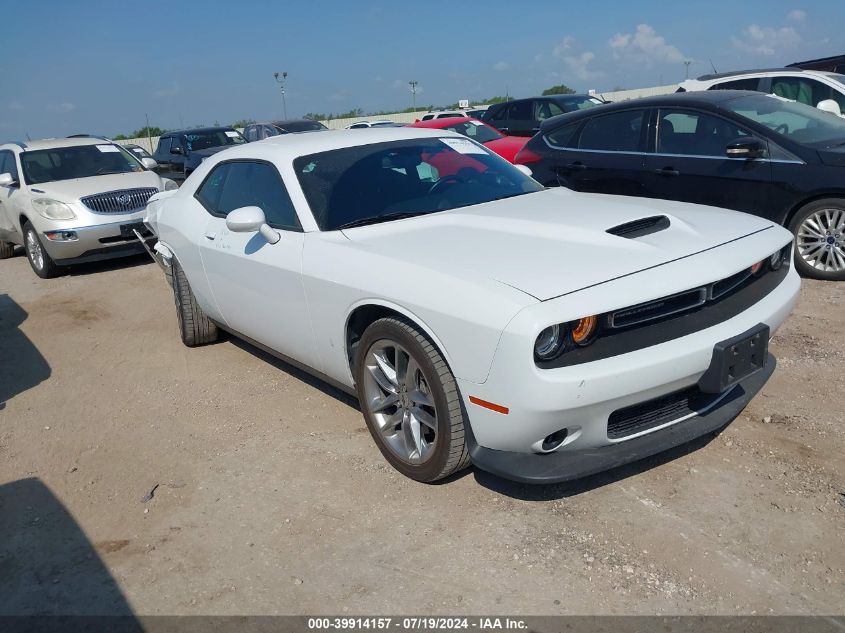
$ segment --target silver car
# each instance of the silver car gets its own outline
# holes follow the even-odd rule
[[[141,222],[146,202],[154,193],[177,188],[177,184],[151,171],[156,162],[148,158],[141,159],[107,139],[95,137],[62,138],[0,145],[0,259],[11,257],[17,244],[24,246],[31,266],[38,277],[47,278],[60,274],[65,266],[134,254],[143,250],[144,244],[138,239],[136,231],[145,239],[153,239]]]

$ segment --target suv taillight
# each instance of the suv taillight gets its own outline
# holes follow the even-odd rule
[[[516,155],[514,159],[514,164],[527,164],[539,162],[542,158],[542,156],[526,148],[522,148]]]

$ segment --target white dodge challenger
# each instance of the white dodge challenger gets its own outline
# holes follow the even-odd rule
[[[203,162],[179,190],[155,194],[147,209],[147,224],[159,239],[155,252],[173,287],[182,341],[189,346],[211,343],[224,329],[356,395],[373,438],[387,461],[408,477],[429,483],[470,465],[522,482],[547,483],[577,478],[650,455],[719,429],[733,420],[773,373],[776,359],[768,352],[769,338],[788,316],[799,292],[799,278],[790,265],[791,235],[782,227],[758,217],[704,206],[544,189],[524,172],[470,139],[438,130],[392,128],[281,136],[223,151]]]

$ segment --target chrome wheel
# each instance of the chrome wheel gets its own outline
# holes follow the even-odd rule
[[[800,225],[797,232],[796,247],[801,258],[811,267],[822,272],[832,272],[836,273],[845,271],[845,209],[837,208],[823,208],[809,215]]]
[[[41,245],[34,232],[31,230],[26,233],[26,250],[32,264],[37,270],[43,270],[44,266],[44,256]]]
[[[390,339],[380,339],[371,345],[365,356],[364,389],[365,401],[361,404],[367,407],[378,427],[377,431],[389,449],[402,461],[408,464],[422,464],[431,457],[437,441],[437,413],[428,378],[413,355],[400,344]]]

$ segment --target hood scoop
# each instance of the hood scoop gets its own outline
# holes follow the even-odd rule
[[[642,218],[613,227],[606,230],[607,233],[613,235],[629,239],[633,239],[649,235],[667,229],[670,225],[670,221],[668,217],[664,215],[659,215]]]

